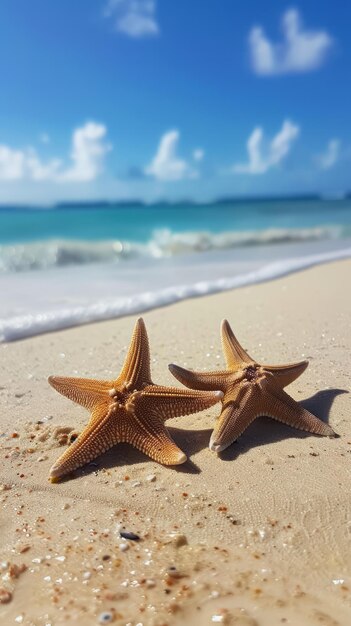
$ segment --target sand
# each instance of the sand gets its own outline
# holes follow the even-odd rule
[[[340,434],[338,439],[317,438],[261,417],[229,448],[219,456],[207,449],[212,427],[221,406],[167,423],[173,437],[191,459],[178,469],[162,467],[127,445],[118,446],[68,480],[55,485],[48,482],[48,470],[75,432],[87,422],[87,413],[55,392],[45,381],[49,374],[109,378],[117,374],[124,358],[135,319],[127,318],[87,326],[0,346],[0,462],[1,540],[0,623],[45,626],[108,623],[151,626],[218,623],[245,626],[305,625],[348,626],[351,622],[351,472],[350,361],[351,300],[349,292],[351,261],[345,261],[305,271],[273,282],[179,303],[144,315],[150,339],[153,379],[158,383],[179,385],[166,369],[170,362],[197,369],[223,368],[224,362],[220,346],[219,327],[221,319],[227,317],[243,346],[260,362],[280,363],[308,358],[311,366],[287,391]],[[120,528],[139,534],[140,541],[123,540],[120,536]]]

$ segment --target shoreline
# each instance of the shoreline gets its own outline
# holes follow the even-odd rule
[[[283,619],[306,626],[349,626],[351,615],[351,559],[349,551],[351,427],[349,417],[351,301],[345,289],[351,270],[351,260],[343,260],[281,277],[276,280],[181,302],[144,314],[150,340],[152,375],[155,383],[179,385],[167,370],[170,361],[195,370],[224,368],[219,335],[219,320],[227,318],[245,349],[260,362],[281,363],[309,358],[310,364],[305,373],[287,389],[289,394],[322,419],[328,420],[341,437],[336,440],[314,437],[261,417],[220,457],[207,449],[212,426],[219,409],[217,405],[202,413],[166,422],[177,443],[191,459],[177,470],[160,466],[124,444],[103,455],[95,466],[77,471],[75,478],[53,486],[48,481],[48,469],[61,452],[59,437],[63,426],[79,430],[87,421],[88,413],[53,391],[45,381],[50,374],[107,379],[119,373],[135,319],[126,317],[0,345],[0,383],[2,448],[0,478],[3,511],[1,561],[27,565],[26,570],[0,584],[12,589],[12,600],[0,606],[0,617],[8,624],[20,615],[25,623],[73,624],[83,616],[86,626],[97,624],[102,611],[111,612],[115,624],[176,625],[192,620],[201,626],[212,622],[214,616],[222,616],[221,623],[245,626],[278,626]],[[141,541],[122,550],[118,532],[119,525],[140,534]],[[170,580],[168,568],[174,565],[180,573],[176,580]],[[186,544],[175,538],[170,534],[186,535]]]
[[[108,320],[143,313],[181,301],[227,291],[272,280],[319,265],[351,257],[351,247],[340,248],[341,240],[336,244],[331,242],[319,242],[314,247],[311,243],[293,247],[282,246],[285,256],[276,256],[272,249],[261,256],[250,258],[248,253],[239,261],[239,250],[234,257],[225,254],[216,258],[206,255],[200,260],[187,257],[176,264],[174,259],[167,266],[152,264],[143,268],[142,289],[140,293],[140,269],[93,267],[66,269],[63,273],[55,270],[0,276],[0,289],[8,294],[0,314],[0,342],[12,341],[95,322]],[[90,288],[90,284],[100,284],[97,294]],[[168,277],[173,274],[170,285]],[[28,295],[23,301],[23,293]],[[155,284],[162,287],[156,290]],[[206,280],[202,277],[206,271]],[[118,296],[112,296],[117,291]]]

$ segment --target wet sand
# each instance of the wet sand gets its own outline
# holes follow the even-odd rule
[[[0,469],[1,537],[0,623],[36,626],[106,623],[161,626],[189,623],[202,625],[216,623],[246,626],[304,625],[347,626],[351,623],[351,557],[349,548],[351,525],[351,479],[350,362],[351,300],[347,287],[351,273],[350,260],[316,268],[268,283],[172,305],[143,315],[150,338],[153,381],[178,386],[166,367],[171,362],[194,369],[221,369],[224,365],[219,336],[220,320],[227,317],[242,344],[259,362],[281,363],[309,358],[310,368],[286,390],[319,418],[329,421],[340,439],[317,438],[261,417],[232,446],[218,456],[207,449],[212,427],[221,406],[167,423],[176,442],[190,459],[177,469],[162,467],[128,446],[121,444],[58,485],[47,482],[50,467],[69,442],[71,434],[81,430],[89,414],[55,392],[46,381],[49,374],[109,378],[117,374],[124,359],[135,319],[126,318],[46,335],[0,346],[1,465]],[[139,541],[120,538],[121,529],[137,533]]]

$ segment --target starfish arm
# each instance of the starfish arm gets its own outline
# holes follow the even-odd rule
[[[265,370],[266,370],[274,375],[275,379],[281,387],[286,387],[299,377],[303,373],[307,367],[309,362],[306,360],[300,362],[278,366],[266,365],[263,366]]]
[[[209,446],[211,450],[218,452],[222,451],[231,445],[242,433],[260,413],[260,412],[254,397],[252,385],[246,385],[239,387],[230,393],[225,395],[223,402],[223,409],[216,423],[211,437]]]
[[[163,421],[175,417],[188,415],[199,412],[212,406],[220,400],[223,396],[222,391],[206,392],[177,388],[154,385],[150,385],[137,395],[135,406],[135,410],[145,415],[152,414],[159,416]]]
[[[240,368],[244,365],[252,364],[254,361],[243,348],[235,336],[227,320],[223,320],[221,327],[221,334],[222,346],[228,369],[236,370]]]
[[[107,399],[109,391],[113,385],[113,383],[108,381],[99,381],[82,378],[73,378],[54,376],[49,376],[48,381],[54,389],[74,402],[90,410],[104,399]]]
[[[110,403],[106,401],[95,407],[92,413],[90,421],[78,437],[73,444],[71,444],[59,458],[52,467],[50,471],[50,478],[55,481],[92,461],[115,444],[118,438],[111,422],[110,417]]]
[[[261,415],[266,415],[275,419],[292,427],[315,434],[324,436],[335,437],[336,435],[330,425],[324,422],[305,409],[285,392],[276,382],[272,376],[268,379],[264,379],[261,386],[263,393],[263,398]]]
[[[122,370],[116,381],[116,386],[125,383],[131,389],[140,389],[146,383],[151,383],[150,360],[150,355],[148,337],[145,324],[142,318],[138,318],[133,333],[130,346]]]
[[[185,369],[175,364],[170,364],[169,369],[174,377],[185,386],[192,389],[205,390],[219,390],[224,391],[229,372],[225,371],[197,372]]]
[[[148,414],[147,421],[142,418],[140,419],[136,416],[137,427],[127,432],[124,440],[157,462],[164,465],[178,465],[183,463],[188,459],[182,451],[173,441],[167,429],[160,419],[155,415]]]

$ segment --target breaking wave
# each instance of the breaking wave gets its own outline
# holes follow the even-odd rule
[[[105,320],[143,312],[187,299],[211,294],[271,280],[317,265],[351,257],[351,247],[346,249],[323,253],[297,258],[284,259],[266,264],[256,270],[230,277],[179,285],[153,291],[137,292],[132,296],[103,299],[89,305],[71,307],[51,311],[15,316],[8,319],[0,320],[0,342],[17,340],[43,333],[54,331],[93,322]]]
[[[167,229],[155,231],[151,239],[144,243],[117,240],[95,241],[65,240],[49,240],[9,245],[0,245],[0,273],[17,272],[96,263],[120,262],[137,258],[163,258],[214,250],[225,250],[251,246],[260,246],[274,244],[315,241],[344,238],[351,235],[351,229],[343,226],[321,226],[310,228],[276,228],[252,231],[233,231],[218,233],[196,231],[192,232],[181,232],[177,233]]]

